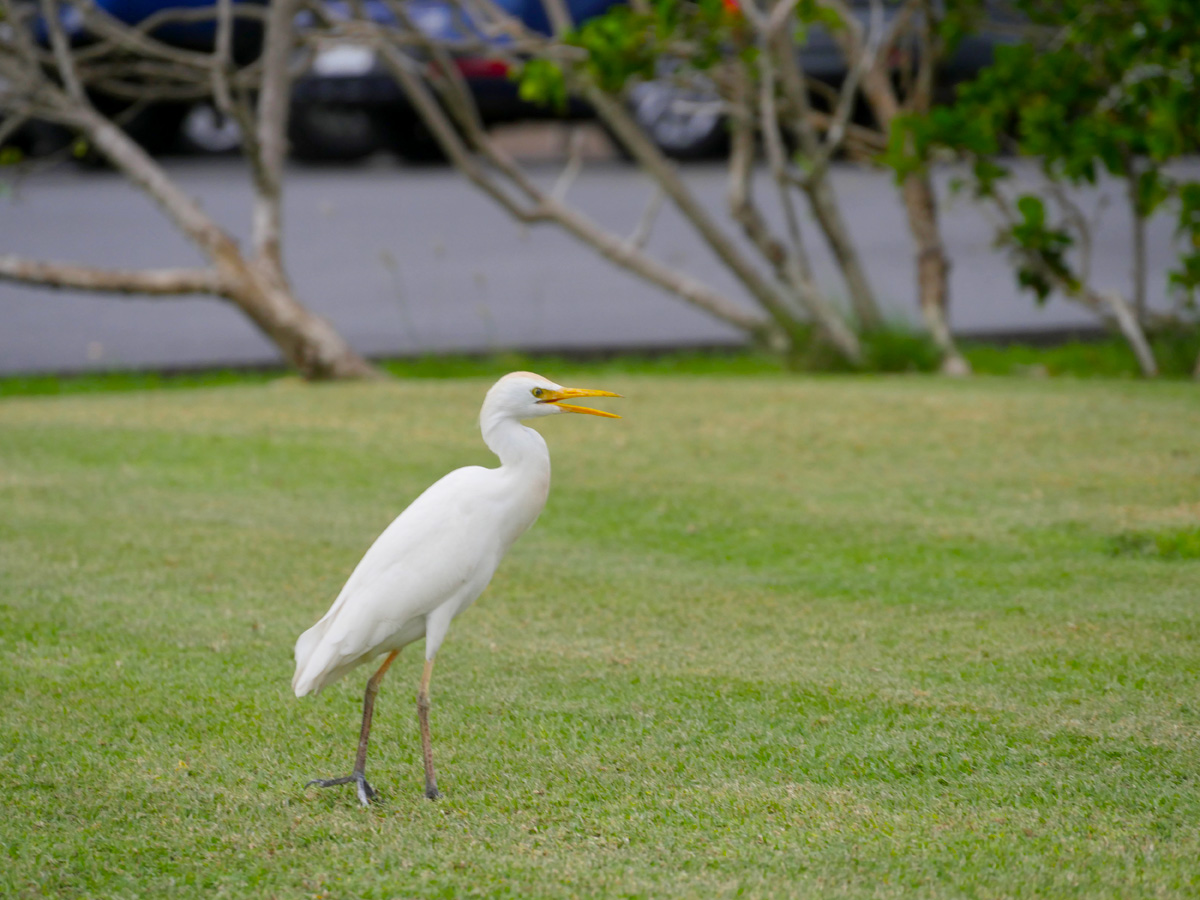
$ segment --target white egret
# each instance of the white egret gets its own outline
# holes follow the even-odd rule
[[[383,662],[367,682],[359,744],[353,772],[347,776],[308,782],[325,787],[354,782],[360,802],[366,806],[376,793],[365,779],[365,764],[374,700],[386,671],[404,646],[425,637],[425,663],[417,699],[425,777],[425,796],[438,798],[429,727],[429,686],[434,658],[454,617],[471,605],[484,589],[509,548],[535,521],[546,503],[550,481],[550,457],[544,438],[520,420],[570,412],[617,418],[615,414],[562,402],[580,397],[620,397],[608,391],[566,388],[533,373],[518,372],[505,375],[488,391],[479,416],[484,443],[499,457],[501,465],[494,469],[475,466],[456,469],[432,485],[393,521],[362,558],[328,612],[299,638],[295,646],[296,668],[292,686],[298,698],[320,690],[356,667],[387,653]]]

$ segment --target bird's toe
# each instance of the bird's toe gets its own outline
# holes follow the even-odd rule
[[[352,773],[351,775],[328,779],[314,779],[306,783],[305,787],[317,786],[324,788],[348,784],[355,784],[356,794],[361,804],[365,807],[378,797],[377,792],[367,781],[362,773]]]
[[[370,802],[378,796],[376,791],[372,787],[366,780],[365,777],[359,776],[356,780],[356,792],[359,800],[363,807],[369,806]]]

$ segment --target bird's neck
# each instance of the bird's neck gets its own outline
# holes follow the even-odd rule
[[[537,431],[522,424],[511,416],[494,414],[484,411],[481,415],[480,423],[482,435],[486,444],[499,458],[503,468],[541,476],[548,476],[550,465],[549,451],[544,439]]]

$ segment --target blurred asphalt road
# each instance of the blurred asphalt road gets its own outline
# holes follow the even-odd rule
[[[299,299],[333,322],[358,350],[370,356],[508,349],[569,350],[733,344],[740,335],[674,298],[619,271],[550,225],[530,230],[516,226],[496,206],[449,169],[412,169],[381,159],[354,169],[290,168],[286,194],[286,253]],[[210,299],[134,299],[50,291],[0,283],[0,372],[270,363],[276,352],[233,307]],[[151,203],[112,172],[88,172],[67,165],[11,183],[0,199],[0,251],[45,259],[126,267],[200,264],[201,259]],[[953,259],[953,321],[959,332],[1034,331],[1095,324],[1083,311],[1057,300],[1043,309],[1015,291],[1012,274],[991,243],[990,227],[966,198],[955,201],[944,221]],[[901,209],[887,176],[848,167],[836,173],[835,186],[880,298],[894,317],[916,320],[912,250]],[[239,159],[168,160],[170,174],[226,227],[245,239],[251,199],[244,168]],[[634,228],[648,195],[647,180],[633,168],[612,160],[589,167],[574,185],[570,197],[596,219],[624,233]],[[648,249],[735,296],[741,296],[730,279],[672,211],[664,209]],[[1126,216],[1114,189],[1093,256],[1101,285],[1127,286],[1129,265]],[[1149,238],[1152,297],[1162,299],[1170,249],[1170,221],[1157,221]],[[720,165],[687,166],[685,176],[712,207],[724,203],[725,180]],[[824,282],[836,295],[839,283],[811,226],[808,241]],[[549,182],[556,178],[558,167],[547,162],[535,171]],[[758,194],[766,202],[769,186],[760,175]],[[1083,198],[1085,207],[1095,208],[1095,193]]]

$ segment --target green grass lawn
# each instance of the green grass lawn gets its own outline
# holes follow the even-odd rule
[[[0,404],[0,847],[0,895],[10,897],[941,897],[1195,897],[1200,890],[1200,407],[1194,385],[995,379],[731,377],[627,374],[576,367],[570,382],[621,391],[621,422],[565,415],[539,424],[555,457],[555,486],[542,520],[516,547],[479,603],[455,623],[433,676],[433,727],[442,802],[424,800],[414,697],[423,656],[418,645],[400,655],[379,698],[368,775],[385,802],[361,810],[350,790],[304,789],[306,780],[350,769],[366,670],[303,702],[289,694],[293,640],[322,614],[373,537],[426,485],[455,465],[492,463],[474,423],[489,377],[308,388],[292,382],[3,400]]]

